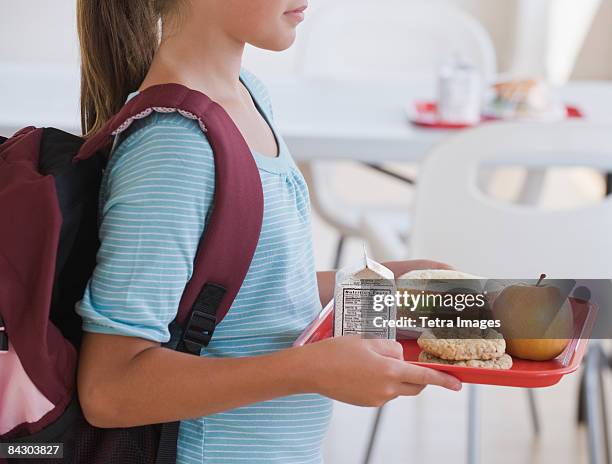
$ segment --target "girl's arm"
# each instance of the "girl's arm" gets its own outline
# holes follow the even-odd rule
[[[460,382],[450,375],[404,362],[400,343],[389,340],[365,340],[358,337],[340,337],[301,347],[288,349],[261,356],[228,359],[200,357],[160,347],[157,343],[133,337],[87,333],[81,346],[78,379],[79,399],[86,418],[92,425],[105,428],[126,427],[194,418],[282,396],[303,393],[319,393],[338,400],[364,406],[379,406],[400,395],[416,395],[428,384],[435,384],[454,390],[462,388]]]
[[[425,383],[456,385],[457,379],[399,361],[402,346],[393,341],[373,341],[344,337],[258,357],[213,359],[178,353],[160,346],[169,337],[168,325],[174,318],[185,284],[189,279],[198,239],[204,227],[203,220],[212,204],[214,189],[214,156],[197,124],[187,126],[177,115],[162,115],[128,136],[109,161],[109,184],[103,208],[96,268],[82,300],[75,308],[84,321],[85,337],[81,348],[78,381],[79,398],[86,417],[92,424],[104,427],[123,427],[197,417],[292,393],[315,392],[355,404],[378,405],[398,395],[417,394]]]
[[[453,269],[449,265],[435,261],[423,260],[409,260],[405,261],[395,261],[382,263],[392,271],[393,271],[396,278],[412,270],[423,269]],[[335,283],[335,271],[322,271],[317,273],[317,279],[321,303],[323,307],[333,298]]]

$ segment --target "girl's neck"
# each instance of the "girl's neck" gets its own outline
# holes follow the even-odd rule
[[[234,39],[212,25],[196,28],[185,22],[180,29],[162,37],[161,43],[155,55],[151,66],[140,88],[141,90],[153,85],[172,82],[182,84],[193,89],[201,91],[217,101],[232,100],[239,97],[242,93],[239,80],[242,58],[245,44]]]

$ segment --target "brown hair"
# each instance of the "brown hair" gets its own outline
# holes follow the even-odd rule
[[[77,0],[77,24],[80,43],[81,65],[81,126],[84,135],[89,135],[101,128],[106,121],[122,107],[129,93],[136,90],[142,82],[150,66],[159,42],[159,24],[164,0]]]

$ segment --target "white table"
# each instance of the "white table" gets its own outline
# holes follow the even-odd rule
[[[399,81],[341,81],[314,79],[287,75],[265,76],[261,78],[267,85],[273,102],[275,119],[296,160],[305,161],[316,159],[349,159],[373,163],[390,162],[418,162],[432,145],[454,132],[418,128],[409,124],[404,108],[415,99],[432,97],[435,92],[435,82],[419,80]],[[9,135],[25,125],[53,126],[75,133],[80,133],[79,104],[79,81],[78,68],[63,66],[37,65],[20,65],[0,63],[0,135]],[[578,105],[589,118],[612,121],[612,82],[594,81],[576,81],[558,90],[564,102]]]
[[[427,99],[435,96],[435,83],[428,81],[335,81],[283,76],[264,78],[272,98],[276,120],[296,159],[303,161],[315,159],[348,159],[369,162],[419,162],[430,147],[455,131],[417,128],[408,122],[405,107],[415,99]],[[586,116],[593,119],[612,122],[612,82],[598,81],[575,81],[558,90],[563,101],[580,107]]]

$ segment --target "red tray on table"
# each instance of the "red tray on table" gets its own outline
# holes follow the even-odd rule
[[[404,353],[404,359],[409,362],[452,374],[464,383],[481,384],[531,388],[551,386],[559,382],[562,377],[577,370],[584,356],[590,335],[592,331],[597,312],[597,307],[591,303],[576,299],[569,298],[574,316],[575,335],[564,351],[555,359],[548,361],[529,361],[513,357],[513,367],[508,370],[489,369],[417,362],[421,350],[415,339],[405,340],[397,340],[403,345]],[[333,333],[333,302],[330,302],[294,343],[295,347],[323,340],[331,337]]]
[[[407,110],[410,120],[414,125],[424,127],[439,129],[459,129],[472,127],[484,122],[498,120],[498,118],[486,115],[482,115],[480,121],[473,123],[461,123],[449,122],[439,119],[437,112],[437,102],[433,101],[417,100],[410,105]],[[566,118],[583,118],[582,112],[578,107],[571,105],[565,105],[566,114]]]

